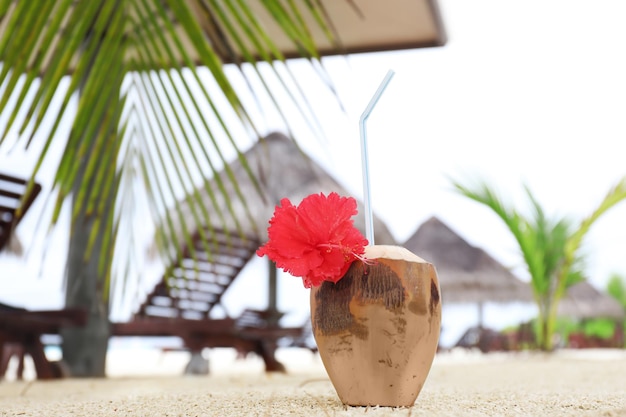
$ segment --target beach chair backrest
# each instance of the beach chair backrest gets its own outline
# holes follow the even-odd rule
[[[162,279],[146,297],[145,302],[140,306],[136,316],[150,316],[174,318],[198,319],[209,318],[214,307],[221,306],[221,300],[223,295],[246,265],[255,255],[256,251],[260,245],[258,238],[251,236],[241,236],[236,233],[215,228],[204,230],[205,235],[210,237],[208,244],[212,254],[207,253],[206,248],[199,236],[199,231],[192,235],[193,248],[187,247],[183,250],[182,258],[164,275]]]
[[[2,250],[8,243],[12,233],[19,222],[30,207],[41,190],[41,186],[36,182],[26,197],[28,181],[6,174],[0,173],[0,250]]]

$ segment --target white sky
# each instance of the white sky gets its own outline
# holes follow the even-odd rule
[[[519,267],[520,261],[514,241],[494,213],[450,191],[446,175],[462,179],[487,178],[512,202],[523,202],[522,181],[526,181],[548,212],[566,214],[579,221],[597,205],[609,188],[625,175],[626,93],[626,2],[619,0],[439,0],[449,40],[446,47],[388,53],[328,58],[324,61],[348,113],[341,113],[334,98],[315,80],[309,67],[294,62],[291,66],[306,89],[330,140],[323,144],[302,133],[302,146],[360,199],[362,192],[358,119],[388,69],[396,73],[368,121],[372,208],[387,224],[400,243],[404,241],[428,218],[435,214],[469,242],[483,248],[506,266]],[[610,273],[626,274],[626,203],[621,203],[595,225],[584,244],[589,254],[588,272],[592,283],[603,290]],[[35,285],[46,301],[59,298],[62,269],[48,271],[46,279],[35,278],[37,268],[12,260],[0,259],[0,300],[15,303],[42,300],[23,288]],[[263,282],[256,271],[253,277],[239,280],[225,297],[232,304],[264,307]],[[281,308],[286,311],[308,312],[307,296],[298,279],[281,276]],[[253,280],[261,286],[259,291],[249,290]],[[522,279],[525,273],[517,267],[516,271]],[[280,126],[269,123],[267,130]]]

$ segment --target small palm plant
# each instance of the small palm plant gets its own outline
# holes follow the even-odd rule
[[[626,277],[621,276],[618,274],[612,274],[608,282],[607,287],[607,293],[619,302],[623,308],[626,314]],[[626,332],[626,323],[623,323],[624,331],[623,335]],[[623,340],[624,346],[626,348],[626,340]]]
[[[608,282],[607,287],[607,292],[615,299],[621,304],[626,312],[626,278],[621,276],[617,274],[612,274]]]
[[[482,181],[474,186],[465,185],[455,180],[451,181],[454,189],[462,195],[488,207],[503,221],[516,240],[530,276],[534,298],[539,310],[538,315],[537,340],[539,348],[545,351],[553,351],[553,339],[558,305],[566,291],[570,286],[585,279],[583,264],[584,259],[580,250],[583,239],[594,223],[606,212],[626,197],[626,177],[623,177],[607,194],[594,211],[577,225],[566,218],[549,218],[528,187],[524,187],[531,206],[530,216],[526,216],[512,207],[507,206],[492,187]]]

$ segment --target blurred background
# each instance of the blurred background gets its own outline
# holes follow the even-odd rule
[[[624,161],[626,94],[626,61],[622,57],[626,42],[626,4],[618,0],[535,0],[517,1],[479,0],[439,0],[439,6],[448,41],[441,47],[323,57],[321,61],[336,91],[336,97],[306,59],[292,59],[287,64],[320,122],[323,139],[295,116],[287,115],[294,123],[290,127],[302,149],[356,198],[363,199],[358,119],[388,70],[396,73],[368,121],[372,208],[401,245],[427,220],[435,215],[470,245],[481,248],[524,282],[530,279],[515,242],[505,225],[490,210],[452,191],[449,179],[484,179],[501,191],[502,198],[523,212],[529,212],[522,184],[526,184],[548,213],[566,216],[577,222],[587,216],[626,173]],[[26,251],[23,257],[0,253],[0,301],[30,309],[51,309],[64,307],[64,277],[68,243],[69,208],[65,206],[58,226],[50,232],[37,221],[46,209],[47,198],[38,198],[16,231]],[[626,276],[626,205],[617,205],[597,222],[584,240],[583,251],[587,256],[585,271],[589,284],[604,292],[612,275]],[[267,305],[268,293],[266,260],[252,259],[221,299],[229,315],[236,316],[248,308],[264,309]],[[137,295],[114,298],[110,315],[114,321],[129,320],[144,294],[161,279],[164,265],[146,256],[137,267],[143,280],[124,292]],[[285,323],[300,324],[309,318],[308,293],[299,279],[278,272],[278,309],[286,314]],[[272,108],[269,96],[247,94],[249,82],[238,76],[238,69],[226,65],[225,71],[245,103],[257,101],[264,110],[250,115],[263,134],[286,131],[285,123]],[[468,328],[476,325],[480,315],[475,303],[446,304],[445,291],[441,346],[452,347]],[[487,303],[483,305],[483,325],[500,330],[529,320],[538,314],[533,302]],[[31,153],[18,147],[0,155],[1,170],[26,177],[35,160]],[[147,219],[132,226],[145,232],[136,246],[147,253],[154,235],[154,226]],[[51,186],[52,166],[44,166],[38,178],[45,193]],[[235,139],[244,151],[254,143],[244,134]],[[236,157],[234,150],[224,149],[229,161]],[[58,133],[68,132],[71,127],[66,121]],[[50,151],[63,153],[62,147]]]

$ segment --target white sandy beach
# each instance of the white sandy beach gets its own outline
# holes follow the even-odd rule
[[[425,385],[414,406],[410,408],[360,407],[345,407],[338,398],[318,357],[305,350],[292,349],[279,352],[279,357],[288,367],[288,374],[264,374],[262,362],[256,358],[236,360],[230,351],[210,353],[212,373],[208,376],[180,376],[188,356],[181,352],[112,351],[109,363],[109,379],[72,379],[48,382],[31,380],[22,382],[8,380],[0,383],[0,416],[335,416],[626,416],[626,350],[561,351],[551,355],[536,353],[502,354],[483,354],[463,351],[438,354]]]

